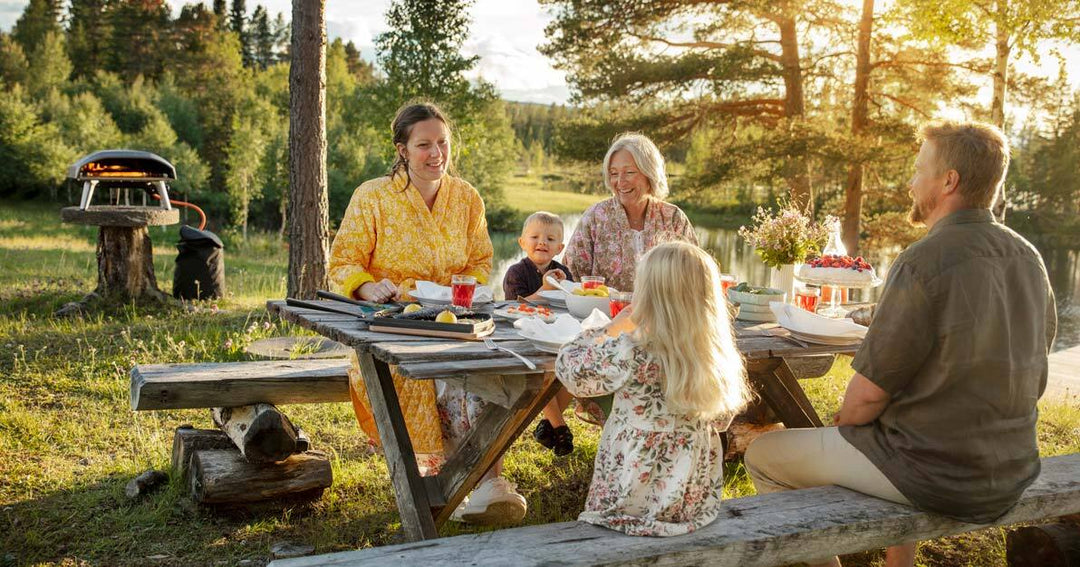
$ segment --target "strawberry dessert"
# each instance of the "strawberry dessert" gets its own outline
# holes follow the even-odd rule
[[[800,267],[796,277],[812,282],[819,282],[851,287],[860,287],[871,286],[877,279],[873,267],[861,257],[853,258],[847,255],[841,256],[826,255],[809,261]]]

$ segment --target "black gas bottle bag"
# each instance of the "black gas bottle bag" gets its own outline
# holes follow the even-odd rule
[[[180,231],[180,240],[177,244],[178,254],[176,261],[173,286],[173,297],[180,299],[198,299],[219,298],[223,296],[225,291],[224,251],[223,242],[213,233],[184,225]]]

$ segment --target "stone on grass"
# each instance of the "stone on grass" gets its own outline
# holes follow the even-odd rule
[[[273,559],[281,559],[305,556],[311,554],[314,550],[314,546],[286,541],[274,543],[271,547],[271,551]]]
[[[127,484],[125,490],[126,497],[133,499],[153,491],[168,480],[167,474],[161,471],[151,469],[142,473]]]

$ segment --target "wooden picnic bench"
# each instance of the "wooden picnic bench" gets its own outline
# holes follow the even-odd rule
[[[509,322],[499,322],[491,339],[530,359],[538,368],[532,371],[508,354],[487,348],[484,343],[370,332],[365,321],[356,316],[290,306],[282,301],[269,301],[268,309],[285,319],[355,349],[394,486],[405,537],[412,541],[438,537],[437,529],[546,404],[559,387],[553,375],[555,355],[541,351],[520,337]],[[407,378],[419,380],[438,379],[456,382],[492,403],[436,476],[421,477],[391,378],[390,365]],[[815,427],[823,424],[802,389],[788,359],[853,352],[858,345],[844,347],[798,343],[776,334],[776,325],[752,325],[739,323],[736,330],[738,348],[746,359],[751,382],[770,410],[788,427]],[[364,315],[360,309],[336,302],[326,302],[330,306]]]
[[[990,525],[965,523],[834,486],[830,486],[747,497],[725,501],[719,519],[691,534],[665,538],[638,537],[580,522],[538,525],[465,535],[429,541],[273,561],[269,567],[298,567],[372,565],[386,566],[447,565],[493,566],[588,565],[695,565],[764,567],[822,560],[834,554],[848,554],[914,540],[928,540],[985,528]],[[1015,508],[991,525],[1006,525],[1080,513],[1080,453],[1043,459],[1042,474],[1024,493]]]

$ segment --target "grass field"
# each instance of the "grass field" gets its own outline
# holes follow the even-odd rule
[[[284,410],[333,461],[334,484],[315,505],[272,512],[220,514],[193,507],[177,481],[141,500],[126,499],[124,484],[147,468],[167,469],[173,429],[184,423],[210,428],[209,412],[192,410],[133,413],[128,406],[128,372],[134,364],[150,363],[245,360],[244,347],[256,339],[301,332],[266,316],[264,300],[284,296],[286,245],[271,235],[254,235],[246,242],[227,242],[228,297],[218,302],[197,302],[185,308],[120,304],[76,319],[56,319],[50,314],[63,303],[78,299],[95,284],[94,230],[60,224],[55,206],[0,204],[0,418],[0,565],[264,565],[271,545],[284,540],[314,545],[319,553],[390,543],[399,524],[384,461],[369,449],[347,404],[285,406]],[[570,418],[577,448],[569,458],[557,460],[529,439],[516,442],[506,461],[506,474],[529,500],[528,524],[573,520],[583,505],[600,430]],[[1003,531],[995,529],[923,544],[919,564],[996,566],[1003,563]],[[1080,409],[1043,404],[1038,438],[1045,456],[1080,451]],[[850,372],[843,360],[824,378],[804,383],[820,414],[834,413]],[[159,285],[170,289],[176,227],[152,231]],[[544,194],[538,187],[520,186],[532,209],[567,206],[568,196]],[[728,466],[726,498],[753,493],[739,462]],[[847,565],[880,565],[880,551],[848,557]],[[442,533],[448,535],[468,529],[449,524]]]
[[[543,179],[534,175],[516,174],[509,178],[502,190],[507,201],[512,207],[525,214],[543,210],[557,214],[580,214],[593,204],[608,197],[609,195],[590,194],[545,190]]]

